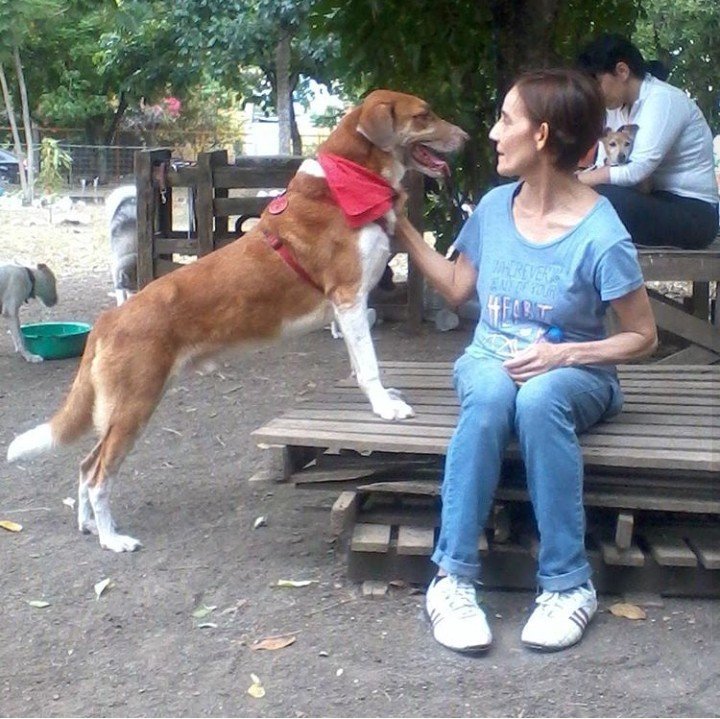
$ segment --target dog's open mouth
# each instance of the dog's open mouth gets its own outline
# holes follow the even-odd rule
[[[411,155],[414,161],[423,168],[427,169],[429,174],[436,176],[442,175],[449,176],[450,170],[446,161],[429,149],[426,145],[420,144],[415,144],[411,150]]]

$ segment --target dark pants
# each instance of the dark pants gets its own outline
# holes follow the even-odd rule
[[[632,188],[603,184],[594,188],[600,194],[608,198],[631,236],[633,242],[639,245],[660,246],[673,246],[689,249],[701,249],[706,247],[717,237],[719,222],[718,205],[695,199],[678,196],[668,192],[660,191],[644,194]]]

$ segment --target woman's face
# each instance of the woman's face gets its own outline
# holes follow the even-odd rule
[[[516,89],[512,88],[507,94],[504,100],[499,119],[492,128],[489,134],[490,139],[496,143],[497,158],[497,171],[501,176],[508,177],[523,176],[530,169],[538,163],[539,159],[537,128],[528,117],[524,103]]]

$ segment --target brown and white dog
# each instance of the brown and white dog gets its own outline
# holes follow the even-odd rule
[[[604,164],[610,166],[617,166],[629,163],[634,142],[635,136],[639,128],[637,124],[624,125],[613,131],[608,127],[601,138],[604,148],[606,156]]]
[[[141,545],[136,539],[118,533],[110,511],[110,486],[142,428],[146,425],[172,377],[185,367],[201,365],[220,352],[273,341],[325,326],[334,315],[342,331],[357,380],[376,414],[388,421],[412,416],[412,409],[380,381],[377,361],[367,322],[367,294],[382,276],[389,254],[389,239],[396,219],[393,201],[382,206],[383,216],[355,227],[354,218],[338,205],[321,163],[324,155],[360,165],[359,172],[400,194],[402,177],[409,167],[436,178],[447,172],[447,164],[434,153],[458,150],[467,138],[466,132],[435,115],[424,100],[405,94],[379,90],[369,94],[360,106],[348,113],[318,151],[318,160],[304,160],[283,197],[270,203],[257,225],[243,238],[154,281],[120,307],[101,313],[91,332],[77,374],[65,403],[50,421],[21,434],[8,446],[7,459],[11,462],[34,456],[57,446],[69,444],[94,426],[99,440],[80,464],[78,520],[79,531],[97,533],[102,547],[118,552],[135,550]]]

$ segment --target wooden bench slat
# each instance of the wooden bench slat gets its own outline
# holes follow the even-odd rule
[[[714,438],[704,439],[693,437],[664,436],[660,437],[649,435],[635,436],[631,432],[617,433],[595,433],[591,432],[581,436],[580,441],[583,447],[650,448],[676,450],[686,450],[709,453],[718,445]],[[424,438],[442,438],[449,439],[455,427],[449,424],[444,426],[427,424],[423,425],[412,421],[391,423],[360,421],[341,422],[337,421],[335,427],[336,432],[351,435],[363,435],[380,432],[399,438],[408,437],[416,437],[421,429]],[[304,431],[310,435],[317,430],[321,430],[327,426],[327,418],[301,418],[284,416],[274,420],[273,426],[278,429],[284,428],[294,431]]]

